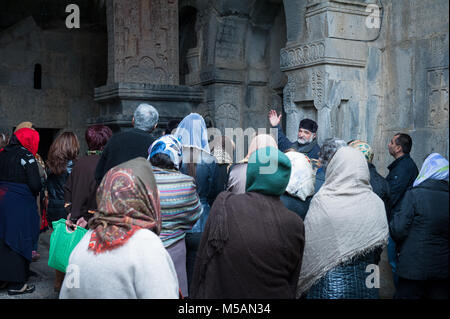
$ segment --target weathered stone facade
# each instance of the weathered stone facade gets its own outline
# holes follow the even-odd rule
[[[139,102],[148,102],[159,108],[161,129],[170,118],[181,118],[191,112],[201,113],[210,125],[219,128],[269,128],[267,113],[272,107],[283,114],[283,125],[288,137],[295,140],[300,119],[308,116],[319,123],[318,137],[320,142],[329,137],[366,140],[375,150],[374,163],[381,174],[387,175],[387,167],[392,160],[387,151],[387,143],[396,132],[405,132],[413,137],[412,157],[420,168],[427,153],[438,152],[449,158],[449,24],[447,0],[195,0],[76,0],[65,2],[60,0],[24,0],[22,8],[16,0],[5,0],[0,3],[0,125],[1,131],[9,131],[21,121],[30,120],[40,129],[75,130],[85,150],[83,132],[92,123],[105,123],[117,130],[131,126],[132,113]],[[80,29],[66,29],[64,23],[66,2],[80,4],[82,21]],[[40,67],[41,88],[32,87]]]

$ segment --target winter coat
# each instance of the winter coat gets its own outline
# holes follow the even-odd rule
[[[393,212],[390,224],[390,233],[398,248],[398,257],[397,272],[400,277],[412,280],[430,280],[447,279],[449,272],[449,244],[448,240],[449,224],[449,184],[445,181],[428,179],[417,186],[408,190],[399,206]]]
[[[418,169],[416,165],[412,159],[409,154],[405,154],[397,159],[388,166],[389,172],[386,178],[387,183],[388,181],[390,192],[390,211],[387,212],[389,221],[390,220],[390,216],[396,205],[400,202],[408,188],[413,185],[413,183],[419,173]]]
[[[366,286],[366,280],[370,273],[366,271],[368,265],[377,265],[379,262],[382,250],[381,248],[377,248],[372,251],[341,264],[332,269],[323,277],[310,288],[306,295],[306,299],[379,299],[379,289]]]
[[[95,178],[98,185],[100,184],[107,171],[113,167],[135,158],[138,157],[148,158],[148,149],[154,141],[154,139],[150,133],[139,129],[134,128],[127,131],[120,132],[113,135],[108,141],[103,151],[100,159],[97,165],[95,173]]]
[[[292,196],[287,193],[284,193],[284,194],[280,196],[280,199],[283,203],[290,211],[294,212],[298,215],[304,220],[308,211],[310,202],[311,202],[312,196],[308,197],[303,202],[300,198]]]

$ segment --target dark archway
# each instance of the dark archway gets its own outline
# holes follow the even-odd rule
[[[189,72],[187,60],[187,56],[188,50],[197,46],[197,36],[195,28],[197,17],[197,11],[194,7],[190,6],[186,6],[180,10],[179,19],[179,66],[180,84],[183,85],[186,83],[186,76]]]

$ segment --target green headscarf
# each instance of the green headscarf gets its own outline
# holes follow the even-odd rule
[[[280,196],[284,193],[289,182],[291,171],[291,163],[288,157],[277,149],[270,146],[268,147],[262,148],[252,153],[248,161],[246,180],[246,192],[252,191],[268,195],[276,196]]]

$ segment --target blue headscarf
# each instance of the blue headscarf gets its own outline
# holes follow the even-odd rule
[[[155,155],[159,153],[167,154],[176,168],[178,170],[182,160],[182,146],[179,140],[173,135],[164,135],[155,141],[153,143],[148,150],[149,155],[148,160],[149,160]]]
[[[449,161],[437,153],[432,153],[427,157],[422,166],[421,170],[419,174],[414,182],[413,187],[417,186],[427,179],[442,180],[449,181]]]
[[[208,153],[210,153],[207,130],[205,122],[202,116],[196,113],[191,113],[182,120],[178,126],[176,131],[174,135],[178,138],[183,146],[193,147],[204,150]]]

